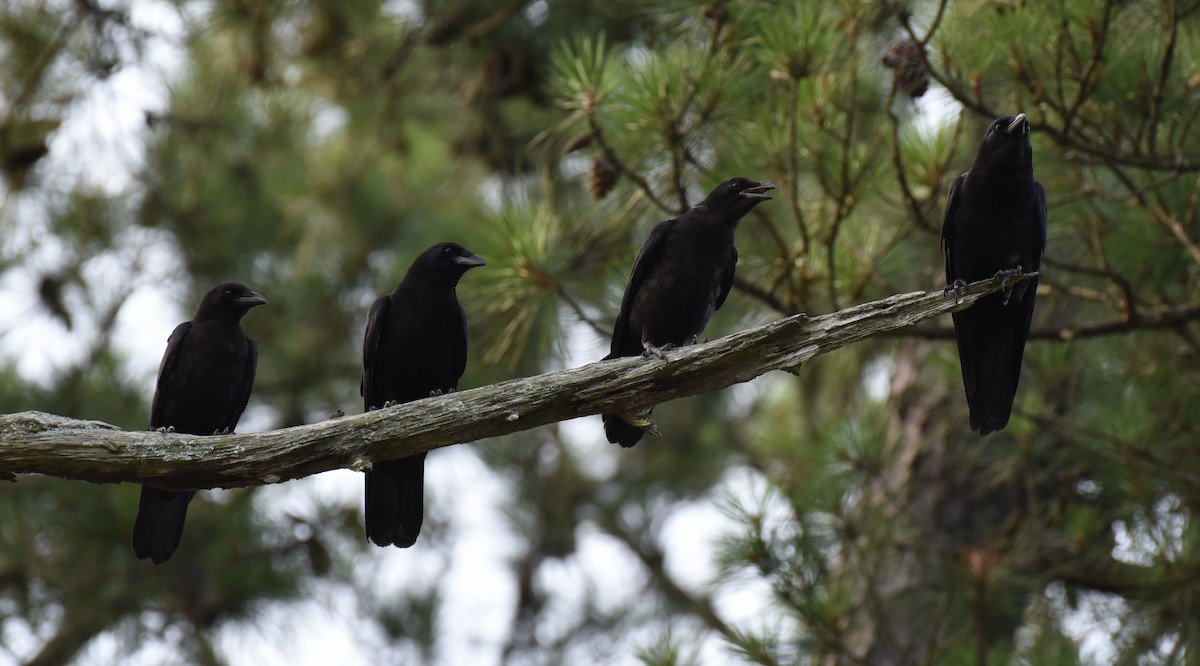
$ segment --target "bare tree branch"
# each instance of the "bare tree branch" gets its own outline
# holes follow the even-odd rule
[[[970,285],[960,301],[940,291],[901,294],[818,317],[796,315],[709,342],[671,351],[667,361],[639,357],[619,359],[495,384],[313,424],[260,433],[208,436],[124,431],[103,422],[78,420],[33,411],[0,416],[0,477],[12,478],[14,473],[36,473],[95,482],[140,482],[167,489],[253,486],[280,482],[338,468],[369,469],[371,461],[393,459],[457,443],[512,433],[563,420],[607,412],[638,414],[655,404],[743,383],[774,369],[795,372],[804,361],[855,342],[972,305],[980,297],[999,290],[999,281],[985,280]]]
[[[1138,309],[1133,316],[1080,324],[1072,327],[1052,325],[1030,329],[1028,340],[1070,341],[1087,338],[1180,327],[1200,320],[1200,301],[1172,306],[1167,305]],[[896,333],[886,332],[890,337],[902,336],[930,340],[948,340],[956,338],[953,328],[946,326],[929,326]]]

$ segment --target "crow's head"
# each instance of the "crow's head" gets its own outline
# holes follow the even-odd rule
[[[712,210],[722,214],[731,214],[739,218],[747,213],[759,203],[771,199],[767,192],[776,188],[773,184],[741,177],[735,177],[724,182],[717,186],[705,199],[705,205]]]
[[[1032,173],[1032,149],[1029,136],[1030,125],[1024,113],[999,117],[990,124],[986,132],[975,165],[986,166],[1010,165]]]
[[[430,279],[445,278],[455,283],[468,269],[485,265],[485,260],[457,243],[449,242],[442,242],[431,247],[417,257],[409,271],[410,276],[415,272]]]
[[[250,309],[268,302],[264,296],[239,283],[220,283],[208,291],[202,300],[195,317],[196,320],[215,319],[221,319],[239,321]]]

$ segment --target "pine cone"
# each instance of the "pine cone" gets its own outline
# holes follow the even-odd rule
[[[619,175],[614,165],[604,154],[599,154],[593,160],[588,179],[588,189],[592,197],[597,200],[603,199],[613,188],[619,179]]]
[[[917,98],[923,95],[928,89],[930,77],[924,63],[922,47],[918,43],[907,37],[897,37],[889,46],[883,56],[882,61],[885,67],[893,70],[894,82],[896,88],[913,98]]]

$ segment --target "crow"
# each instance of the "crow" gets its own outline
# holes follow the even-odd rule
[[[959,292],[968,282],[994,277],[1004,282],[1002,291],[980,299],[970,308],[952,314],[970,417],[970,428],[982,436],[1005,427],[1009,419],[1019,379],[1023,353],[1035,305],[1038,278],[1009,285],[1009,280],[1017,273],[1039,271],[1046,243],[1048,211],[1044,187],[1034,179],[1029,124],[1024,113],[997,118],[988,128],[972,168],[957,178],[950,188],[942,223],[941,236],[948,288]]]
[[[614,328],[608,359],[645,354],[662,357],[663,350],[693,342],[703,330],[715,310],[722,306],[731,288],[738,255],[733,243],[737,223],[758,204],[772,198],[766,193],[776,186],[769,183],[738,177],[722,182],[700,203],[679,217],[659,223],[652,231],[636,255]],[[604,414],[602,418],[608,441],[627,448],[635,445],[643,436],[643,429],[614,414]]]
[[[466,366],[467,340],[465,313],[457,301],[455,286],[468,269],[486,264],[483,259],[456,243],[438,243],[418,256],[392,294],[378,298],[370,309],[364,337],[361,391],[367,411],[455,390]],[[379,546],[409,547],[417,541],[423,519],[423,485],[425,452],[399,459],[376,462],[365,478],[365,525],[368,539]]]
[[[178,325],[171,334],[160,365],[149,425],[152,430],[200,435],[226,434],[233,432],[248,402],[256,372],[257,348],[254,341],[246,337],[240,325],[241,320],[252,308],[268,303],[265,297],[238,283],[221,283],[209,290],[202,300],[192,320]],[[188,506],[195,491],[165,491],[143,484],[132,539],[133,550],[139,559],[149,558],[157,565],[170,559],[180,542]]]

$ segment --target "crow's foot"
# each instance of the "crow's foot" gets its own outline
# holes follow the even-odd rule
[[[399,401],[389,400],[384,402],[383,408],[386,408],[394,406],[399,404]]]
[[[1011,280],[1022,272],[1022,267],[1018,265],[1015,269],[1000,270],[996,272],[994,279],[1000,280],[1003,297],[1002,304],[1007,305],[1010,301],[1013,286]]]
[[[658,347],[649,342],[643,342],[644,351],[642,356],[647,357],[653,356],[665,361],[668,360],[664,352],[666,352],[676,348],[676,345],[669,343],[660,347]]]
[[[443,391],[440,389],[435,389],[430,392],[429,396],[432,397],[443,395]]]
[[[965,294],[967,287],[966,281],[962,279],[957,279],[943,289],[943,294],[949,296],[952,292],[955,299],[955,303],[957,306]]]

